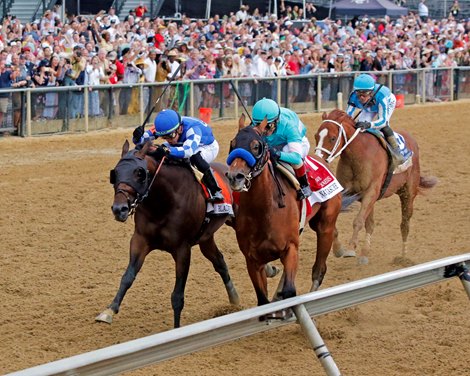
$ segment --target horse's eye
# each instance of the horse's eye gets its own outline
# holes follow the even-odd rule
[[[259,142],[255,140],[254,139],[250,145],[251,153],[256,157],[258,157],[260,155],[262,151],[261,146]]]
[[[138,181],[143,182],[145,181],[146,177],[146,171],[142,168],[138,168],[135,172],[135,176]]]
[[[335,136],[334,136],[330,138],[330,141],[333,142],[331,143],[336,142],[337,137]]]

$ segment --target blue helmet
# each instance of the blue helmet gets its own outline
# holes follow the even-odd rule
[[[375,86],[375,81],[373,77],[368,74],[361,74],[355,78],[353,86],[353,90],[355,91],[360,90],[365,90],[363,91],[369,90],[373,90]]]
[[[166,109],[168,110],[163,110],[159,113],[157,115],[154,122],[155,130],[155,136],[164,136],[169,134],[175,131],[181,124],[181,118],[178,112],[170,109]]]
[[[280,107],[275,101],[271,99],[263,98],[256,103],[253,108],[252,113],[253,122],[255,125],[261,123],[266,116],[268,123],[274,122],[279,118],[280,114]]]

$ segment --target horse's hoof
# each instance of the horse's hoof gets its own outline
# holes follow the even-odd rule
[[[334,256],[338,258],[340,258],[344,256],[345,250],[342,248],[341,248],[337,250],[333,250]]]
[[[357,261],[358,265],[367,265],[368,263],[368,257],[364,256],[360,256]]]
[[[260,316],[259,320],[261,321],[265,321],[268,323],[273,320],[284,320],[282,321],[290,320],[296,317],[291,309],[282,309],[284,310],[277,311],[273,313],[261,316]]]
[[[318,290],[320,287],[320,283],[318,281],[314,281],[312,284],[310,291],[310,292],[314,292]]]
[[[236,305],[236,306],[240,305],[240,300],[238,295],[236,291],[235,293],[230,295],[229,297],[229,301],[231,305]]]
[[[266,276],[269,278],[273,278],[277,276],[282,270],[281,268],[275,266],[270,264],[266,264],[265,267]]]
[[[108,308],[98,315],[95,319],[95,321],[100,322],[111,324],[113,320],[113,316],[114,314],[112,310]]]
[[[345,250],[343,253],[342,257],[344,258],[355,257],[356,257],[356,252],[353,250]]]

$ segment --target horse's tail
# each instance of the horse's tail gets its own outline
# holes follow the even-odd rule
[[[438,182],[437,178],[433,176],[420,176],[420,180],[418,188],[418,193],[421,194],[425,194],[427,190],[429,190],[435,186]]]
[[[349,206],[353,204],[355,202],[361,199],[361,195],[359,193],[351,194],[347,191],[346,190],[342,192],[341,212],[346,212],[349,210]]]

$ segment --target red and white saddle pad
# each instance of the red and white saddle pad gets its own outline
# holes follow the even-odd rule
[[[336,178],[326,165],[309,156],[307,156],[304,163],[307,170],[307,174],[310,186],[313,193],[308,199],[309,203],[313,206],[316,202],[320,203],[326,201],[341,192],[344,189]]]

